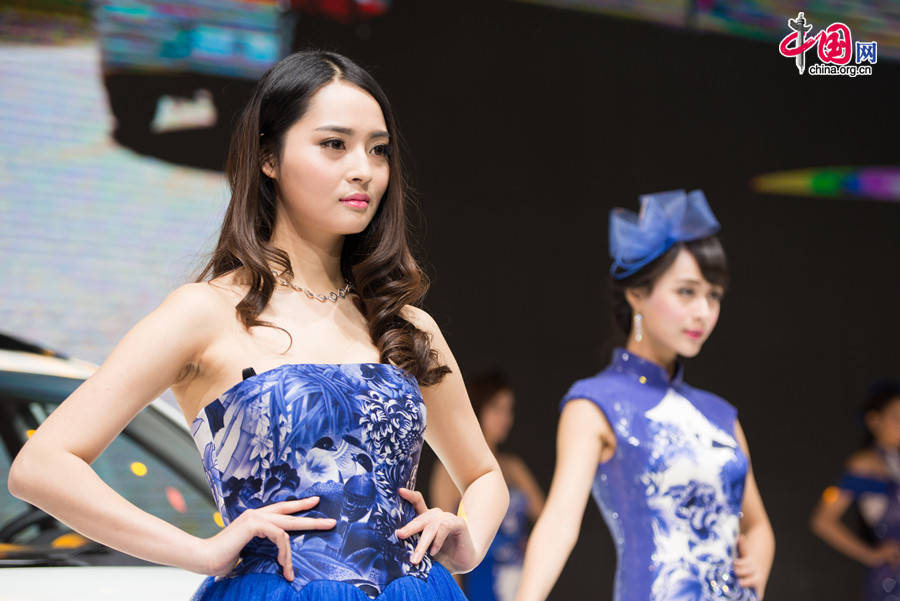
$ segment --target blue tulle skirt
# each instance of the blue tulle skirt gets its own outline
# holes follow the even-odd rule
[[[251,573],[229,578],[217,579],[210,577],[202,582],[191,601],[371,601],[370,597],[357,587],[346,582],[324,580],[312,581],[298,591],[281,574]],[[404,576],[389,583],[376,601],[466,601],[465,597],[449,572],[440,563],[434,562],[426,580],[413,576]]]

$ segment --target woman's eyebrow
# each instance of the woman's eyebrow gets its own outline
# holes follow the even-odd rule
[[[315,128],[315,131],[330,131],[348,136],[352,136],[355,132],[353,129],[337,125],[326,125]],[[373,131],[369,136],[370,139],[375,138],[383,138],[381,137],[389,138],[389,132],[382,130]]]

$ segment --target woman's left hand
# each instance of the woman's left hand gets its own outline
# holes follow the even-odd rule
[[[421,533],[418,543],[410,559],[411,563],[417,564],[424,558],[426,551],[453,573],[468,571],[474,568],[478,559],[476,550],[465,520],[457,515],[435,508],[428,508],[421,493],[401,487],[399,491],[400,496],[412,504],[418,516],[396,531],[398,539],[405,539],[417,533]]]
[[[751,556],[746,556],[744,548],[745,547],[743,534],[738,539],[737,544],[739,557],[734,560],[734,570],[735,574],[738,578],[738,583],[741,587],[752,589],[756,592],[758,599],[762,599],[766,580],[763,572]]]

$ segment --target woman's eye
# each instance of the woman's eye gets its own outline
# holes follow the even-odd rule
[[[723,300],[724,294],[719,292],[713,292],[709,295],[712,300],[713,300],[717,302],[721,302]]]
[[[681,288],[678,290],[678,294],[684,296],[692,296],[694,292],[693,289],[689,288]]]
[[[378,156],[385,157],[389,157],[391,154],[391,146],[388,144],[380,144],[373,147],[372,152]]]
[[[321,146],[331,149],[338,150],[342,150],[345,148],[343,140],[332,138],[333,139],[328,139],[321,142]]]

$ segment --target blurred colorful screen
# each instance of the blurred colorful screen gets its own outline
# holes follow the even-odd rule
[[[812,0],[805,2],[794,0],[670,0],[650,1],[628,0],[518,0],[531,3],[654,21],[675,26],[722,32],[755,38],[777,40],[788,33],[787,20],[802,11],[817,30],[837,21],[848,24],[856,40],[878,41],[880,56],[900,58],[900,1],[866,2],[859,0]]]

